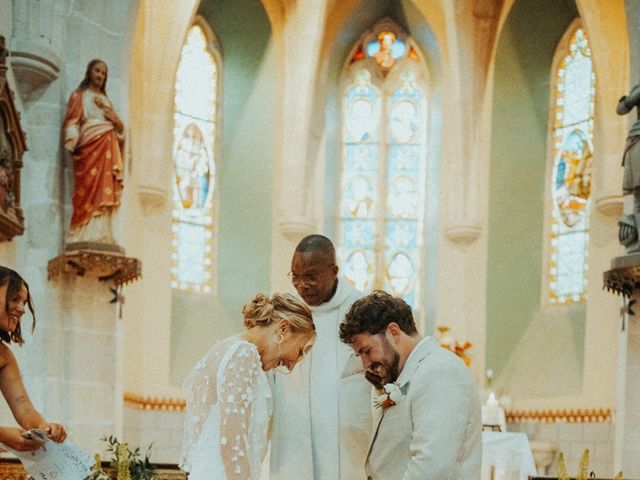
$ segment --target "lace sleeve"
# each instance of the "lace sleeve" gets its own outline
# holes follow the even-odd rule
[[[215,348],[199,361],[185,381],[183,387],[185,393],[187,409],[185,415],[183,447],[180,465],[186,472],[191,470],[191,455],[210,415],[213,407],[217,400],[216,389],[216,378],[222,352]]]
[[[222,374],[218,379],[220,423],[220,451],[227,479],[240,480],[257,480],[259,472],[252,472],[253,456],[260,453],[251,451],[249,442],[251,415],[254,401],[256,397],[256,385],[260,363],[259,356],[254,346],[247,344],[241,344],[223,368]]]

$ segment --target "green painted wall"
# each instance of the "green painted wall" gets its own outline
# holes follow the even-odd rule
[[[498,374],[512,375],[516,370],[525,378],[528,374],[528,365],[544,366],[545,362],[570,365],[571,371],[561,384],[541,377],[540,384],[529,389],[539,395],[548,394],[552,391],[561,394],[580,387],[584,349],[584,306],[560,307],[540,306],[544,249],[548,248],[543,238],[547,139],[550,93],[550,74],[555,50],[566,29],[578,15],[574,1],[561,0],[518,0],[512,8],[499,41],[496,58],[493,110],[493,128],[491,153],[487,306],[487,368],[491,368]],[[567,347],[545,352],[546,348],[557,340]]]
[[[200,296],[175,291],[172,298],[172,347],[171,384],[180,385],[191,367],[216,341],[242,330],[241,307],[258,292],[270,292],[271,233],[272,217],[272,165],[274,160],[275,116],[278,74],[275,49],[272,43],[270,23],[259,0],[203,0],[198,13],[205,18],[218,38],[222,52],[222,103],[220,114],[222,122],[221,151],[218,166],[217,188],[220,199],[218,227],[217,295]]]

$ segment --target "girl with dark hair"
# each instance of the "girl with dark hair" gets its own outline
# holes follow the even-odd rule
[[[16,451],[34,451],[42,446],[42,442],[32,437],[27,430],[36,429],[45,431],[50,439],[57,442],[62,442],[66,437],[65,428],[61,424],[47,422],[39,412],[33,406],[25,388],[16,359],[8,345],[13,341],[19,345],[24,343],[21,332],[21,320],[27,306],[33,317],[32,330],[35,326],[35,317],[29,289],[27,284],[18,273],[8,268],[0,266],[0,390],[11,410],[13,415],[20,427],[0,426],[0,443]]]

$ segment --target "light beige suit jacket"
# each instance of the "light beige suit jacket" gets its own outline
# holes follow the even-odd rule
[[[436,341],[428,336],[416,346],[408,358],[396,383],[406,394],[399,402],[383,411],[374,426],[374,434],[371,441],[366,463],[366,471],[369,480],[479,480],[481,476],[482,439],[481,408],[478,393],[469,370],[460,359],[450,352],[440,347]]]

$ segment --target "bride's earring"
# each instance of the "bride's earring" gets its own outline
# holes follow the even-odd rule
[[[279,351],[281,350],[281,346],[284,340],[284,335],[280,333],[278,334],[276,334],[274,338],[275,343],[278,345]]]

